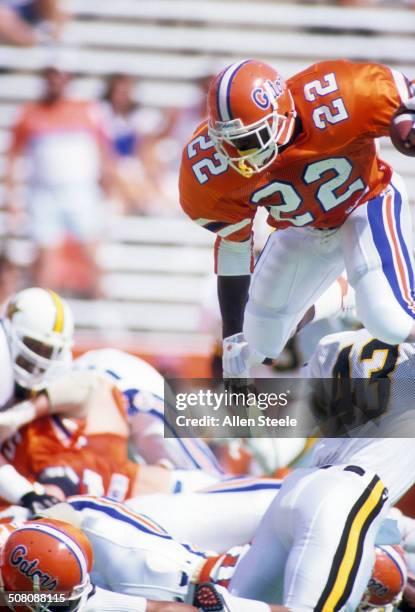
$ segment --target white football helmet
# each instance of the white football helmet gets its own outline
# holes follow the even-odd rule
[[[13,369],[16,383],[25,388],[37,391],[45,387],[49,381],[66,372],[71,364],[74,326],[72,313],[67,303],[63,300],[53,291],[39,288],[29,288],[17,293],[8,302],[2,323],[6,333],[13,363]]]

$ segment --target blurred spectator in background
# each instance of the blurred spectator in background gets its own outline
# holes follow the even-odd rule
[[[58,40],[65,18],[64,14],[59,5],[59,0],[0,0],[0,42],[5,42],[20,46],[32,46]]]
[[[165,202],[166,214],[176,214],[178,210],[177,203],[179,198],[178,191],[178,175],[183,145],[190,137],[192,133],[207,116],[207,93],[212,75],[201,77],[197,82],[198,91],[194,104],[184,108],[171,108],[165,112],[165,118],[166,126],[163,132],[158,137],[154,139],[152,152],[153,158],[157,160],[157,181]]]
[[[44,287],[48,286],[67,293],[91,297],[99,295],[99,279],[95,258],[96,247],[101,233],[101,222],[105,217],[100,186],[110,183],[110,165],[109,150],[101,110],[95,103],[71,100],[66,97],[66,87],[70,76],[56,68],[47,68],[43,73],[44,83],[43,92],[39,100],[24,106],[16,123],[12,129],[12,141],[7,157],[5,190],[6,210],[12,218],[19,213],[16,201],[16,162],[23,154],[29,163],[27,194],[27,205],[30,221],[30,231],[37,248],[37,257],[34,265],[33,284]]]
[[[104,113],[115,160],[114,178],[112,198],[115,202],[119,212],[153,214],[157,210],[155,206],[162,196],[153,178],[156,171],[153,167],[154,160],[151,154],[151,144],[157,131],[160,118],[149,118],[146,112],[139,108],[133,98],[133,91],[134,83],[130,76],[123,74],[116,74],[109,77],[103,97],[103,105]]]
[[[386,7],[397,8],[405,7],[406,6],[411,7],[415,7],[415,0],[338,0],[338,3],[343,6],[358,7],[371,7],[379,5]]]
[[[366,6],[373,6],[380,3],[380,1],[378,0],[339,0],[339,4],[343,6],[350,6],[354,7],[359,6],[365,7]]]
[[[161,110],[143,108],[134,101],[134,81],[130,76],[123,74],[116,74],[109,77],[103,97],[103,106],[111,144],[116,161],[112,197],[119,211],[128,213],[135,212],[146,215],[159,215],[168,216],[177,214],[178,189],[177,180],[180,157],[183,144],[197,125],[206,117],[206,95],[211,77],[204,77],[197,82],[199,92],[193,105],[186,108],[168,108]]]
[[[2,307],[6,300],[13,294],[21,288],[21,274],[18,268],[5,251],[1,251],[0,254],[0,317],[2,313]]]

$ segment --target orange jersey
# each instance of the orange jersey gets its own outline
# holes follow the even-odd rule
[[[1,451],[4,456],[20,473],[31,481],[41,478],[42,472],[53,480],[52,472],[47,468],[71,468],[74,474],[72,493],[97,493],[103,495],[126,498],[131,491],[138,471],[138,465],[128,459],[127,441],[125,437],[107,433],[84,436],[84,421],[53,416],[40,418],[22,428],[14,437],[3,444]],[[116,492],[122,488],[122,495]]]
[[[197,130],[183,152],[180,180],[181,205],[186,213],[198,224],[214,232],[221,238],[239,242],[248,240],[252,232],[252,223],[258,206],[265,206],[269,212],[268,223],[275,228],[300,227],[332,228],[340,226],[355,207],[377,196],[389,184],[392,169],[377,157],[375,138],[387,135],[391,117],[408,94],[408,82],[401,74],[381,65],[336,60],[315,64],[287,81],[301,123],[300,130],[294,142],[284,150],[268,168],[247,178],[234,171],[223,158],[219,157],[209,137],[206,122]]]
[[[34,141],[50,134],[83,132],[91,135],[100,143],[105,143],[107,139],[101,109],[95,104],[87,101],[67,100],[62,100],[51,105],[40,102],[30,103],[24,106],[17,121],[12,130],[12,140],[11,149],[15,152],[21,152]]]

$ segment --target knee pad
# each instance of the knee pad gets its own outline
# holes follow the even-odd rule
[[[300,315],[283,315],[259,306],[257,304],[248,302],[245,312],[243,329],[246,340],[250,346],[269,358],[277,358],[282,351],[292,332]]]

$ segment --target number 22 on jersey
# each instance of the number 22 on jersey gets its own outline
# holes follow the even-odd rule
[[[355,193],[359,191],[364,191],[365,185],[361,178],[350,181],[353,170],[351,162],[345,157],[338,156],[319,160],[306,165],[302,178],[303,185],[307,186],[320,181],[328,172],[331,177],[317,187],[314,197],[326,213],[345,202]],[[298,227],[312,224],[315,218],[311,211],[307,211],[302,214],[293,215],[302,205],[304,201],[298,190],[292,183],[278,180],[272,180],[257,190],[251,195],[250,202],[256,205],[262,205],[264,200],[275,196],[276,202],[271,201],[266,205],[271,215],[278,221],[286,221]],[[329,126],[347,120],[349,116],[342,97],[337,97],[329,102],[316,107],[312,113],[312,119],[317,129],[324,130]],[[193,172],[200,184],[205,184],[213,176],[219,175],[227,171],[229,167],[227,161],[214,153],[197,161],[192,167]],[[320,99],[339,90],[335,73],[328,73],[319,80],[314,80],[304,85],[304,96],[309,103]],[[201,134],[191,141],[186,149],[189,160],[196,156],[199,150],[208,151],[214,147],[213,142]]]
[[[216,152],[210,157],[206,157],[193,164],[192,169],[199,183],[202,184],[206,183],[209,179],[211,175],[220,175],[228,169],[228,162],[216,153]],[[187,153],[189,160],[196,156],[198,152],[198,147],[202,150],[208,150],[214,147],[213,142],[202,135],[192,140],[187,147]]]
[[[349,199],[355,192],[365,190],[365,185],[360,177],[351,182],[349,180],[353,170],[351,162],[345,157],[333,157],[312,162],[306,166],[302,179],[304,185],[309,185],[320,180],[327,171],[335,172],[335,176],[327,180],[316,189],[315,198],[326,213]],[[290,183],[274,180],[254,192],[250,200],[253,204],[260,205],[261,201],[274,195],[280,200],[277,205],[272,203],[268,208],[271,215],[278,221],[287,221],[298,227],[311,224],[314,220],[314,216],[310,211],[290,217],[283,217],[282,214],[291,214],[300,208],[303,203],[303,199],[296,188]],[[313,121],[316,127],[323,130],[327,128],[329,124],[335,124],[347,120],[349,116],[342,98],[339,97],[331,101],[330,105],[324,104],[314,109],[312,115]],[[314,80],[304,85],[304,96],[307,101],[314,102],[319,97],[323,97],[333,93],[338,90],[336,78],[334,73],[327,73],[321,80]],[[346,189],[341,193],[337,193],[341,187]]]
[[[326,129],[327,123],[334,124],[341,122],[349,118],[343,99],[339,97],[331,101],[330,106],[324,104],[314,109],[312,116],[315,126],[320,129]],[[307,101],[311,102],[316,100],[319,97],[324,97],[339,90],[334,73],[328,73],[321,79],[327,84],[323,85],[321,81],[317,80],[312,81],[304,86],[304,95]]]

